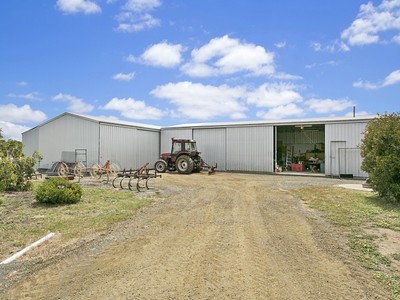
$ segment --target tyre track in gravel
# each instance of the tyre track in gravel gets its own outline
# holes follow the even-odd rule
[[[130,220],[100,240],[40,270],[7,292],[4,299],[211,299],[374,299],[385,298],[386,294],[371,278],[364,277],[360,281],[354,276],[360,272],[336,256],[329,253],[315,240],[316,230],[312,228],[300,201],[291,195],[282,182],[283,178],[276,176],[218,173],[213,176],[198,173],[187,176],[167,174],[157,183],[162,199],[156,200],[154,204],[142,210]],[[324,236],[323,239],[334,239],[336,237]],[[327,240],[329,246],[337,241]]]

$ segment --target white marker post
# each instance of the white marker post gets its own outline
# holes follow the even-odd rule
[[[15,254],[7,259],[1,262],[0,264],[7,264],[18,258],[33,248],[38,246],[44,242],[51,238],[56,234],[54,233],[49,233],[49,234],[25,248]]]

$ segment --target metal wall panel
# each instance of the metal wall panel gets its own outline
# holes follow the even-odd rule
[[[121,169],[136,169],[149,162],[149,167],[153,167],[159,156],[159,131],[142,130],[131,127],[121,126],[106,124],[100,124],[100,160],[103,165],[106,160],[118,163]]]
[[[100,164],[104,164],[108,160],[115,163],[118,163],[121,169],[133,169],[137,168],[139,163],[137,162],[136,157],[137,128],[118,126],[106,124],[100,124]]]
[[[146,163],[149,163],[149,167],[153,169],[155,162],[159,159],[160,139],[160,132],[141,130],[138,129],[137,132],[136,155],[136,160],[138,164],[138,167]]]
[[[35,150],[39,151],[39,127],[36,127],[22,134],[22,142],[24,146],[23,149],[24,154],[28,156],[31,156]]]
[[[36,127],[22,134],[23,152],[26,156],[32,156],[35,150],[39,152],[39,127]],[[43,162],[39,162],[35,165],[35,169],[41,167],[42,163]]]
[[[325,154],[326,162],[325,160],[326,175],[335,176],[339,176],[343,169],[344,170],[357,177],[366,177],[369,175],[360,169],[362,159],[359,151],[355,151],[359,146],[363,137],[363,133],[367,125],[367,121],[362,122],[326,124],[325,129]],[[350,150],[343,150],[348,149]]]
[[[193,139],[192,132],[192,128],[178,129],[170,128],[172,129],[163,129],[161,132],[161,153],[168,152],[172,151],[171,150],[171,138]]]
[[[217,170],[226,170],[226,128],[213,128],[208,129],[193,129],[193,137],[196,141],[198,150],[201,152],[201,156],[205,162],[211,165],[215,165],[216,162],[218,166]]]
[[[87,149],[88,162],[98,161],[98,150],[99,128],[98,123],[70,115],[64,115],[59,118],[54,119],[54,120],[39,127],[39,151],[43,156],[42,167],[51,167],[52,162],[61,160],[62,151],[75,151],[75,149]]]
[[[240,171],[273,172],[273,151],[274,147],[273,132],[274,126],[261,126],[257,127],[227,128],[227,170]]]

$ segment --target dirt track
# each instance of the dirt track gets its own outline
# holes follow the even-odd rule
[[[384,299],[388,298],[379,286],[355,262],[337,233],[313,212],[303,207],[301,202],[290,191],[298,186],[338,184],[336,180],[276,176],[217,173],[214,177],[199,173],[188,176],[167,174],[157,181],[158,197],[154,204],[140,211],[133,219],[126,222],[102,238],[34,273],[25,281],[14,287],[5,298],[15,299],[27,298],[38,299]]]

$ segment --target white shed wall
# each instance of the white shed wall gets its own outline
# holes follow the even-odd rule
[[[341,174],[352,174],[357,177],[368,177],[367,173],[363,172],[360,168],[362,161],[360,154],[359,146],[363,137],[363,133],[368,123],[367,122],[347,123],[326,124],[325,129],[325,174],[331,176],[338,176]]]
[[[36,127],[22,134],[22,142],[24,146],[23,151],[26,156],[32,156],[35,150],[39,151],[39,128]],[[35,168],[39,168],[43,162],[39,162],[35,167]]]
[[[107,159],[117,163],[123,169],[136,169],[149,162],[149,167],[153,167],[155,162],[159,156],[159,131],[150,131],[129,127],[104,124],[100,124],[100,161],[103,165]]]
[[[149,163],[149,167],[153,169],[155,162],[159,159],[160,139],[160,135],[159,131],[150,131],[137,129],[136,157],[137,167],[139,167],[145,163]]]
[[[99,163],[103,165],[108,160],[119,165],[123,169],[132,169],[136,168],[136,143],[137,137],[136,128],[127,127],[104,124],[100,124],[100,159]]]
[[[205,162],[211,165],[215,165],[216,162],[218,166],[217,169],[220,170],[226,170],[226,128],[216,128],[212,129],[193,129],[193,137],[196,141],[198,150],[201,152],[201,156]]]
[[[39,129],[40,128],[36,127],[22,134],[22,142],[24,146],[23,150],[25,155],[30,156],[32,155],[35,150],[39,151]]]
[[[172,129],[165,129],[161,131],[161,153],[168,152],[172,151],[171,150],[171,138],[191,139],[193,138],[192,133],[192,128],[178,129],[170,128]]]
[[[274,145],[273,132],[274,126],[262,126],[260,127],[227,128],[227,170],[232,171],[245,171],[268,172],[273,172],[273,160],[274,156],[273,153]]]
[[[39,132],[39,151],[43,156],[43,161],[41,162],[41,166],[46,167],[51,167],[52,162],[61,160],[63,152],[71,152],[75,153],[75,149],[87,149],[87,158],[88,162],[97,161],[98,157],[98,138],[99,134],[98,129],[98,123],[69,115],[65,115],[39,127],[38,126]]]

